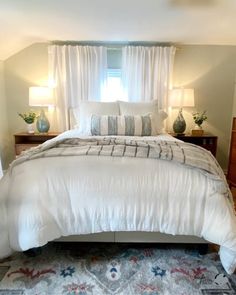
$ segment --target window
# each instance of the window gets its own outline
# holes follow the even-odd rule
[[[106,82],[102,90],[102,96],[101,100],[105,102],[120,100],[127,100],[127,95],[125,95],[125,92],[122,86],[122,49],[121,47],[111,47],[107,49],[107,77]]]
[[[121,69],[107,69],[107,78],[106,83],[103,88],[102,95],[102,101],[107,102],[119,100],[126,100],[126,98],[122,85],[121,73]]]

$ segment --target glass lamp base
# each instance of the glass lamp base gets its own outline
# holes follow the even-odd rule
[[[39,133],[46,133],[48,132],[50,128],[50,124],[45,114],[44,110],[41,110],[40,116],[38,117],[36,125]]]
[[[186,123],[184,118],[182,114],[182,109],[180,109],[179,113],[175,121],[174,122],[173,127],[173,131],[177,134],[183,134],[185,131],[186,127]]]

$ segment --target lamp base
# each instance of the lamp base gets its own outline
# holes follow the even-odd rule
[[[36,125],[39,133],[47,133],[49,131],[50,125],[50,124],[47,118],[43,109],[42,108],[40,115],[37,120]]]
[[[176,138],[177,137],[180,137],[185,136],[185,133],[175,133]]]
[[[177,117],[175,121],[174,122],[173,127],[173,131],[177,134],[181,134],[181,136],[184,132],[186,128],[186,123],[182,113],[182,109],[180,109]]]

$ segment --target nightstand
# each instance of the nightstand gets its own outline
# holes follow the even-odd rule
[[[55,138],[60,133],[52,132],[50,133],[44,133],[46,134],[40,133],[36,133],[32,134],[28,133],[20,133],[14,134],[15,142],[15,152],[16,156],[21,154],[21,152],[31,148],[39,145],[50,139]]]
[[[200,136],[195,136],[190,134],[180,135],[175,134],[171,134],[172,136],[181,140],[185,142],[191,143],[202,147],[208,150],[215,156],[216,156],[217,146],[217,141],[218,137],[210,134],[204,134]]]
[[[229,158],[228,170],[227,177],[230,187],[234,187],[234,192],[236,197],[236,116],[233,120],[231,135],[230,151]],[[236,198],[235,199],[236,201]]]

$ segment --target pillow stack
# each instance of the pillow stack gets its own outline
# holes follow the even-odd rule
[[[139,136],[150,136],[165,133],[164,128],[164,121],[167,117],[167,114],[162,110],[158,109],[158,100],[154,100],[149,102],[126,102],[122,101],[112,102],[104,102],[84,101],[80,102],[78,108],[72,110],[77,124],[81,133],[85,135],[116,135]]]

